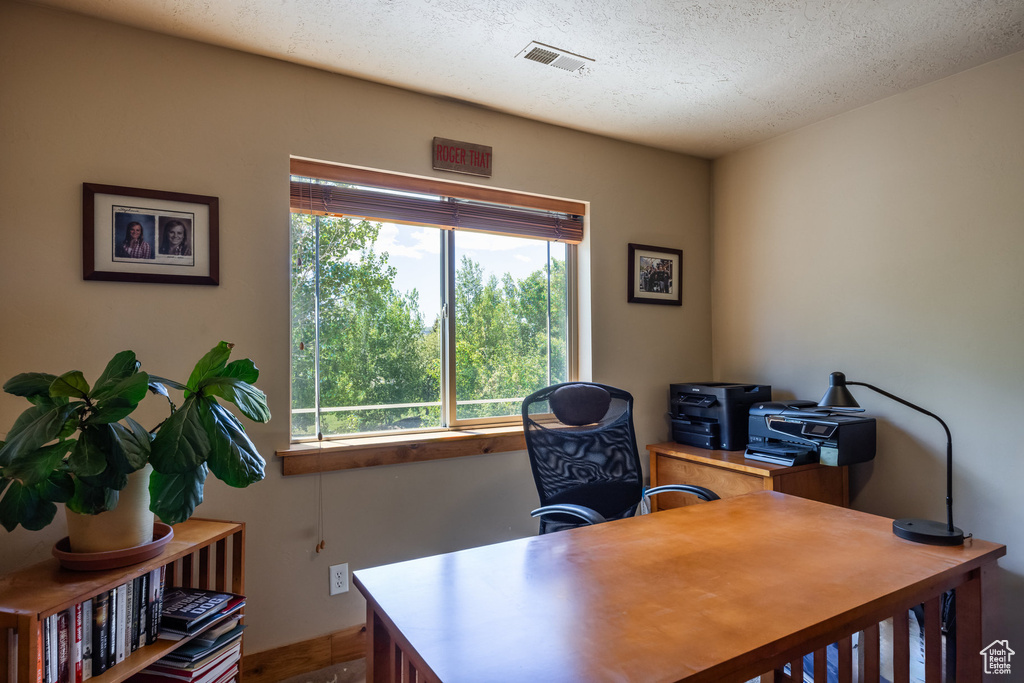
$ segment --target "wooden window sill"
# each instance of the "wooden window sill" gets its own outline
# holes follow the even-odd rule
[[[379,436],[293,444],[287,449],[278,450],[276,454],[282,461],[282,471],[285,476],[405,463],[420,462],[489,453],[526,450],[522,425],[509,426],[452,430],[426,433]]]

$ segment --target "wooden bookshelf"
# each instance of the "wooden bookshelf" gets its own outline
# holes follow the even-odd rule
[[[198,519],[191,519],[173,527],[175,535],[159,555],[147,561],[121,568],[98,571],[72,571],[62,568],[55,558],[0,577],[0,683],[36,683],[40,625],[44,619],[162,566],[166,566],[165,586],[181,586],[225,591],[244,595],[244,558],[245,532],[243,523]],[[126,656],[125,660],[90,680],[99,683],[116,683],[124,680],[190,640],[185,638],[178,641],[159,640]],[[9,646],[12,634],[16,634],[17,646],[12,652]],[[10,677],[13,670],[17,678]]]

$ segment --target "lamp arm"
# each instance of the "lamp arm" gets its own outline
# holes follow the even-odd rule
[[[937,415],[925,409],[895,395],[868,383],[847,380],[845,385],[852,385],[863,386],[906,406],[931,417],[940,423],[945,431],[947,438],[947,442],[951,444],[951,434],[949,429],[945,422]]]
[[[853,381],[846,381],[845,385],[852,385],[863,386],[912,409],[931,417],[938,421],[943,428],[947,438],[946,461],[946,483],[947,493],[946,497],[947,519],[948,532],[952,533],[954,529],[952,514],[952,440],[951,433],[946,423],[939,417],[931,412],[897,396],[868,383]]]

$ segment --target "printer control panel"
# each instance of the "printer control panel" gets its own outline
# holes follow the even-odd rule
[[[830,439],[838,428],[837,424],[833,423],[815,422],[804,419],[792,419],[770,415],[767,419],[769,429],[788,435],[816,439],[814,440]]]

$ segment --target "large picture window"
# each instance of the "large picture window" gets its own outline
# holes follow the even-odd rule
[[[582,216],[570,213],[463,198],[447,193],[409,191],[403,182],[397,189],[347,179],[343,170],[297,176],[294,162],[291,181],[292,438],[298,440],[518,422],[522,398],[541,387],[575,378],[574,298],[575,245],[582,237]]]

